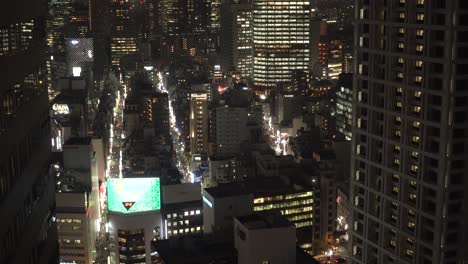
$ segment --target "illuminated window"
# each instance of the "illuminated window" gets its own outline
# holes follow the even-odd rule
[[[418,68],[422,68],[423,64],[423,62],[419,60],[418,59],[415,63],[415,66]]]
[[[405,32],[405,28],[400,27],[398,30],[398,31],[400,34],[404,34]]]
[[[395,134],[394,132],[395,136],[400,137],[401,137],[401,131],[399,130],[395,130]]]
[[[424,5],[425,1],[426,0],[417,0],[417,5]]]
[[[416,165],[411,165],[410,168],[411,172],[416,173],[418,172],[418,166]]]
[[[417,159],[419,155],[419,153],[414,151],[412,151],[411,154],[412,157]]]
[[[424,20],[424,14],[422,13],[418,13],[416,18],[418,22],[423,22]]]
[[[424,45],[418,44],[416,46],[416,51],[419,52],[423,52],[423,46]]]
[[[400,57],[398,59],[398,63],[403,64],[404,62],[404,58]]]
[[[399,42],[398,44],[398,48],[400,49],[404,49],[404,43],[403,42]]]
[[[424,33],[424,30],[422,29],[417,29],[416,31],[416,35],[419,37],[423,37]]]
[[[399,15],[399,19],[401,19],[401,20],[405,19],[405,13],[404,12],[400,12]]]
[[[394,193],[398,193],[399,192],[399,188],[397,186],[393,186],[392,190]]]
[[[419,106],[413,106],[412,110],[413,110],[414,113],[420,113],[421,109],[421,107]]]
[[[409,196],[410,200],[415,200],[417,198],[416,194],[410,194]]]
[[[422,81],[422,76],[418,76],[420,75],[414,77],[414,81],[417,83],[421,83]]]
[[[418,144],[420,139],[420,137],[418,136],[412,136],[411,140],[412,142],[413,143]]]

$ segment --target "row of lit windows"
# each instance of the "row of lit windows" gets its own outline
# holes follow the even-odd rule
[[[198,227],[184,228],[186,229],[169,230],[167,231],[168,235],[168,236],[182,234],[186,234],[196,232],[202,231],[203,226],[196,226]]]
[[[26,51],[31,46],[33,38],[34,21],[32,20],[29,22],[25,22],[14,24],[9,25],[5,27],[0,28],[0,56],[7,55],[12,55],[18,52]]]
[[[191,215],[189,216],[197,215],[201,214],[201,211],[199,210],[192,210],[188,211],[184,211],[183,216],[187,216]],[[178,214],[177,213],[173,213],[171,214],[167,214],[167,219],[176,218],[177,218]],[[179,215],[182,217],[182,214]]]
[[[299,203],[292,205],[286,205],[285,203],[277,204],[254,206],[254,211],[262,211],[269,210],[292,207],[292,206],[305,205],[311,205],[312,202],[301,202],[303,203]],[[282,214],[286,215],[302,213],[311,211],[313,210],[313,206],[307,206],[303,207],[298,208],[281,210]]]
[[[79,219],[72,219],[68,218],[66,219],[57,219],[57,222],[60,223],[74,223],[81,224],[81,220]]]
[[[276,201],[280,201],[298,198],[310,197],[313,196],[313,192],[312,191],[308,191],[310,192],[299,193],[283,195],[279,195],[275,196],[258,198],[254,199],[254,204],[258,204],[266,202]]]

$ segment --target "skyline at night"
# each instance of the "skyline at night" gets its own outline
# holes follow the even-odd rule
[[[468,264],[468,177],[465,166],[468,151],[467,64],[468,0],[19,0],[3,2],[0,14],[0,264],[405,264]]]

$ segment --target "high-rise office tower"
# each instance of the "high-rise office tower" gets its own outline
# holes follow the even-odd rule
[[[135,9],[134,7],[135,3],[128,1],[112,0],[110,9],[111,17],[111,58],[112,66],[118,66],[122,57],[133,53],[137,51],[137,40],[138,32],[135,17]]]
[[[57,239],[55,217],[55,177],[49,172],[51,147],[46,68],[46,37],[45,30],[47,2],[42,0],[5,1],[0,11],[0,145],[0,209],[1,213],[0,236],[0,263],[57,263]]]
[[[72,10],[71,0],[53,0],[48,2],[49,13],[47,21],[47,42],[51,55],[56,55],[53,53],[60,52],[64,52],[65,50],[64,29],[66,25],[68,20],[68,16]]]
[[[249,0],[245,0],[231,3],[225,3],[221,5],[221,38],[222,66],[224,70],[230,70],[233,68],[237,70],[241,73],[242,78],[251,78],[252,72],[253,55],[252,24],[252,8]]]
[[[290,82],[292,71],[297,70],[309,72],[310,50],[310,37],[309,39],[311,13],[310,0],[299,1],[267,0],[253,0],[253,45],[254,49],[253,68],[253,77],[254,85],[259,89],[268,89],[273,87],[279,82]]]
[[[162,31],[167,35],[175,35],[178,31],[180,26],[179,25],[179,0],[161,0],[161,15]]]
[[[467,142],[468,116],[466,88],[468,84],[467,49],[468,1],[383,1],[360,1],[356,2],[355,52],[356,70],[354,81],[353,137],[352,142],[353,147],[351,184],[350,263],[396,263],[400,264],[419,263],[463,263],[467,261],[467,183]]]
[[[210,29],[215,32],[220,30],[220,26],[221,12],[220,10],[221,6],[221,0],[210,0]]]
[[[352,74],[348,73],[341,73],[339,77],[338,81],[336,85],[336,115],[335,113],[336,120],[336,124],[338,132],[347,140],[351,140],[352,130],[352,105],[353,101],[352,80]]]
[[[208,94],[205,92],[192,92],[190,95],[190,148],[191,154],[207,153],[208,133],[208,115],[209,117],[208,108]]]

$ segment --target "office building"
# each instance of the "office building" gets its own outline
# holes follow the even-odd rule
[[[250,192],[254,194],[253,204],[254,208],[254,212],[267,212],[278,211],[287,219],[296,226],[296,230],[297,244],[306,251],[313,252],[313,240],[321,241],[321,234],[324,230],[320,229],[320,223],[326,219],[319,219],[320,206],[318,202],[319,192],[312,186],[296,185],[297,183],[290,185],[279,177],[271,177],[262,179],[247,181],[247,187]],[[318,185],[318,176],[315,180]],[[288,172],[292,175],[294,172]]]
[[[109,178],[107,182],[108,206],[109,211],[107,228],[110,244],[110,263],[154,263],[158,254],[151,249],[151,241],[162,239],[163,226],[160,211],[161,207],[160,190],[160,183],[159,178]]]
[[[228,70],[235,69],[240,72],[241,78],[250,79],[252,76],[253,50],[253,46],[252,31],[253,27],[252,16],[252,8],[249,0],[234,2],[226,2],[221,5],[221,40],[222,64],[223,70]]]
[[[465,64],[468,53],[466,46],[467,39],[464,29],[468,24],[467,16],[468,2],[464,1],[356,1],[355,64],[354,86],[351,184],[350,263],[447,263],[462,263],[468,261],[467,244],[467,164],[466,159],[467,125],[466,90],[468,69]]]
[[[259,89],[270,89],[280,82],[289,82],[291,79],[292,71],[299,70],[309,73],[310,49],[310,19],[311,13],[310,1],[285,1],[253,0],[253,12],[252,16],[253,20],[253,77],[254,85]]]
[[[137,52],[137,43],[138,31],[135,19],[135,8],[133,7],[134,3],[131,1],[126,1],[112,0],[110,7],[110,20],[111,28],[110,32],[111,36],[111,60],[112,66],[116,67],[120,65],[120,61],[124,56]]]
[[[325,236],[326,230],[319,224],[323,221],[327,223],[327,219],[320,219],[321,215],[319,183],[319,176],[305,176],[302,171],[297,168],[281,169],[277,169],[283,177],[275,176],[254,178],[250,178],[244,181],[221,184],[221,183],[214,187],[204,189],[203,200],[205,233],[210,233],[214,230],[224,229],[232,224],[232,217],[249,215],[253,212],[267,213],[272,212],[278,212],[296,226],[296,232],[297,244],[303,249],[312,253],[313,247],[313,241],[323,241]],[[323,208],[323,213],[327,212],[326,208]]]
[[[251,214],[253,211],[253,195],[247,191],[247,189],[243,186],[238,184],[230,185],[226,184],[221,186],[203,189],[202,200],[203,198],[203,215],[204,233],[207,234],[218,232],[231,232],[234,225],[233,218],[239,216],[243,216]]]
[[[353,99],[352,80],[352,74],[341,73],[339,77],[337,84],[336,91],[336,115],[335,113],[336,121],[336,126],[337,132],[344,136],[345,140],[351,140],[352,128],[352,103]]]
[[[168,94],[164,93],[156,93],[152,98],[152,119],[155,132],[156,135],[161,135],[168,136],[170,131],[169,112],[169,101]]]
[[[204,92],[191,92],[190,95],[190,135],[190,150],[191,154],[198,154],[207,152],[208,137],[208,115],[209,117],[208,108],[208,93]]]
[[[64,34],[66,24],[68,21],[68,15],[72,12],[72,7],[71,0],[53,0],[48,2],[48,6],[49,14],[47,22],[47,43],[49,50],[50,55],[54,55],[65,51]]]
[[[289,221],[278,213],[258,213],[250,215],[238,217],[234,218],[234,233],[235,247],[238,253],[238,263],[269,263],[273,264],[288,263],[296,263],[296,232],[294,224]],[[281,243],[271,243],[279,238],[281,238]]]
[[[171,237],[180,237],[197,234],[201,234],[203,231],[203,209],[200,183],[184,183],[182,184],[178,184],[166,185],[162,187],[162,199],[163,205],[161,211],[165,231],[163,238],[167,239]]]
[[[99,166],[97,160],[102,159],[97,156],[97,146],[94,146],[95,141],[89,138],[70,138],[64,146],[63,151],[64,162],[63,169],[58,172],[56,196],[57,206],[56,212],[58,235],[60,258],[60,263],[93,263],[96,251],[96,239],[101,226],[101,204],[99,200]]]
[[[240,152],[241,144],[249,138],[249,132],[247,127],[248,113],[246,108],[221,106],[216,108],[216,151],[218,156],[225,157],[229,157],[237,155]]]
[[[47,2],[40,0],[4,1],[0,10],[0,123],[0,198],[1,223],[0,228],[0,263],[45,263],[58,262],[57,241],[55,214],[55,180],[53,175],[49,173],[51,148],[50,144],[50,125],[48,103],[45,30]]]

